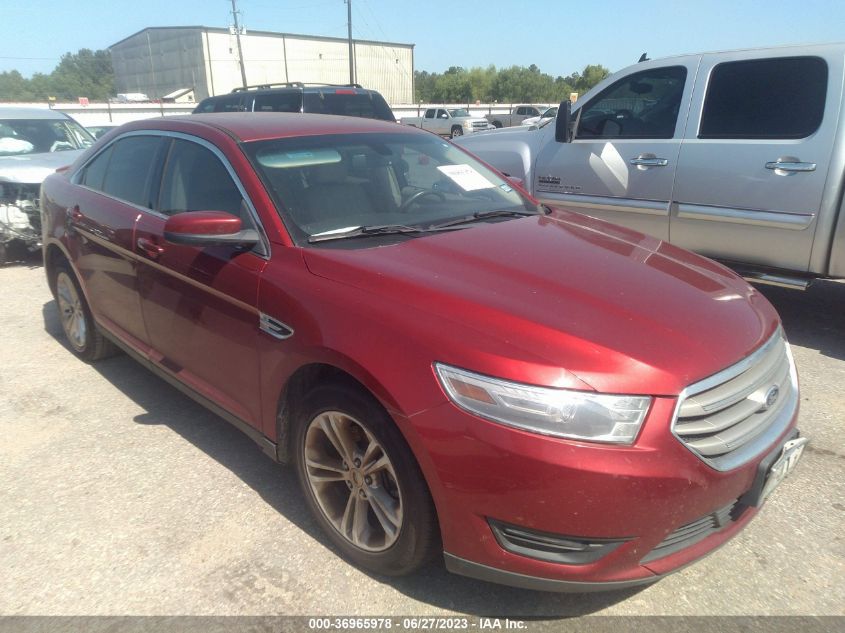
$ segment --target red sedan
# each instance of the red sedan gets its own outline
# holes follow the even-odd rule
[[[441,551],[449,570],[487,580],[543,590],[584,590],[646,584],[708,553],[740,531],[799,458],[806,441],[795,429],[799,395],[794,364],[776,312],[758,292],[721,265],[624,228],[539,205],[514,184],[455,146],[426,132],[370,120],[295,114],[212,114],[134,122],[108,133],[69,169],[49,177],[42,187],[45,268],[71,350],[92,362],[119,348],[250,435],[272,459],[295,464],[307,503],[328,536],[351,562],[380,574],[407,574]]]

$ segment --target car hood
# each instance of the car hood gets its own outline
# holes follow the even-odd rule
[[[548,215],[477,225],[459,231],[416,238],[388,246],[348,249],[322,248],[305,250],[305,260],[312,273],[372,293],[373,306],[380,301],[407,306],[407,319],[430,319],[454,339],[446,346],[436,349],[440,361],[518,381],[619,393],[677,395],[684,387],[733,364],[761,345],[779,326],[778,316],[762,295],[730,271],[717,263],[627,229],[559,210]],[[485,348],[489,341],[496,341],[495,352]]]
[[[59,152],[18,155],[0,157],[0,181],[36,184],[40,184],[50,174],[54,172],[59,168],[72,164],[85,150],[68,150]]]

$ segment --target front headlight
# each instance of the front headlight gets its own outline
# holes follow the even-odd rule
[[[481,417],[513,427],[540,434],[587,441],[631,444],[636,437],[649,409],[652,398],[646,396],[610,395],[534,386],[506,381],[435,363],[435,370],[444,389],[452,401],[460,407]]]
[[[463,122],[463,127],[467,129],[472,129],[473,125],[471,121],[468,120]]]

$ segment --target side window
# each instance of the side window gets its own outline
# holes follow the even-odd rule
[[[302,95],[300,91],[293,91],[291,92],[272,93],[256,95],[253,108],[255,112],[300,112],[302,105]]]
[[[437,118],[441,118],[444,119],[448,118],[448,114],[447,114],[445,109],[438,109],[437,112]]]
[[[235,94],[215,99],[211,105],[212,106],[210,110],[203,109],[203,112],[238,112],[244,110],[241,106],[241,94]]]
[[[427,110],[426,110],[424,118],[435,118],[435,109],[429,109]]]
[[[683,65],[651,69],[626,76],[605,89],[581,109],[576,138],[673,138],[680,109],[687,71]]]
[[[157,154],[163,139],[157,136],[133,136],[119,140],[114,144],[103,181],[102,191],[114,197],[144,207],[151,208],[151,187],[154,177]]]
[[[187,211],[224,211],[246,220],[248,216],[242,212],[242,196],[235,183],[218,157],[206,148],[196,143],[180,139],[173,142],[163,176],[158,208],[161,212],[170,215]]]
[[[720,63],[712,69],[704,104],[698,138],[779,139],[800,139],[813,134],[821,124],[824,112],[828,77],[828,69],[825,61],[817,57],[792,57]]]
[[[105,174],[114,145],[110,145],[107,149],[102,152],[91,161],[84,169],[80,179],[80,184],[98,191],[102,191]]]

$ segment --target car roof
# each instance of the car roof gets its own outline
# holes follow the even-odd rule
[[[397,123],[359,117],[317,114],[262,112],[245,112],[243,113],[208,113],[141,120],[126,124],[126,130],[172,130],[188,132],[207,126],[214,127],[241,142],[287,137],[377,132],[388,133],[407,133],[430,134],[408,126],[401,126]]]
[[[36,108],[18,107],[0,106],[0,119],[49,119],[53,120],[58,119],[66,119],[70,117],[61,112],[46,108]]]

